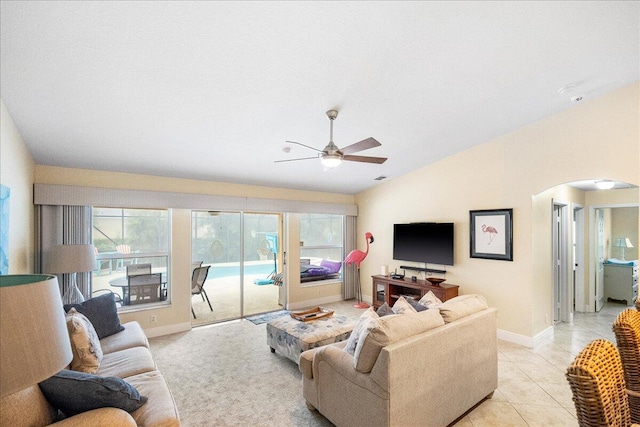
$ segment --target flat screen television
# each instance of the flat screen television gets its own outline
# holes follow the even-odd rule
[[[454,265],[454,230],[453,223],[410,223],[406,224],[394,224],[393,247],[393,259],[398,260],[411,261],[445,265]]]

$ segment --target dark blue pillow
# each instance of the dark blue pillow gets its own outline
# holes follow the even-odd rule
[[[48,401],[67,416],[72,416],[76,414],[103,407],[113,407],[122,409],[128,412],[132,412],[140,407],[148,400],[143,396],[131,385],[118,377],[101,377],[96,375],[70,370],[63,370],[39,384],[40,388]]]
[[[388,315],[392,315],[396,313],[391,309],[385,301],[376,311],[376,313],[381,317]]]
[[[124,330],[124,328],[121,324],[117,312],[117,308],[114,293],[110,293],[89,299],[80,304],[64,304],[64,310],[68,312],[72,308],[86,316],[94,327],[99,339],[109,336]]]
[[[415,301],[413,297],[409,296],[405,296],[405,300],[418,312],[423,311],[428,309],[428,307],[423,305],[416,301]]]

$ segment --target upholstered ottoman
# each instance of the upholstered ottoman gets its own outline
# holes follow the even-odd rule
[[[306,322],[296,320],[287,315],[270,321],[266,324],[267,340],[272,352],[276,352],[288,358],[296,363],[299,363],[300,354],[306,350],[341,341],[348,339],[357,322],[341,315],[335,315]]]

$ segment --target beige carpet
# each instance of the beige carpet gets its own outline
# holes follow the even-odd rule
[[[266,337],[266,324],[256,325],[245,319],[199,327],[187,332],[150,339],[151,349],[159,367],[166,379],[176,401],[183,426],[332,426],[330,422],[315,411],[308,411],[302,396],[301,375],[296,364],[284,357],[270,352]],[[357,319],[363,311],[352,307],[354,300],[324,305],[333,308],[337,312]]]

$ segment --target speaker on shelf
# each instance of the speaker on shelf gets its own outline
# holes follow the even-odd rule
[[[382,265],[381,268],[381,275],[384,276],[388,276],[389,274],[389,269],[388,265]]]

